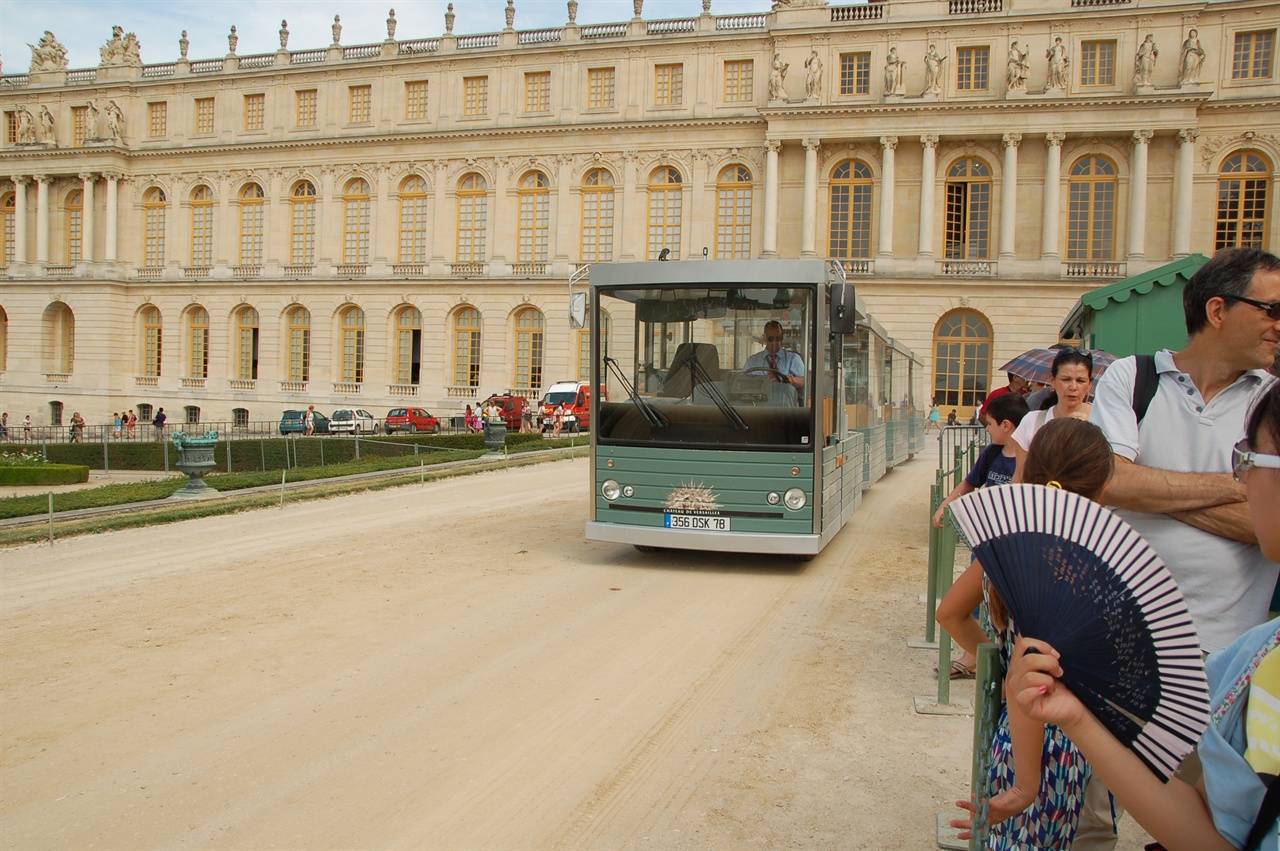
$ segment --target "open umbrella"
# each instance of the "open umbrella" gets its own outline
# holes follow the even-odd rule
[[[1016,484],[980,490],[952,502],[951,509],[984,572],[1005,604],[1020,635],[1045,640],[1061,653],[1062,680],[1116,737],[1137,754],[1163,782],[1197,743],[1209,721],[1209,695],[1197,633],[1178,586],[1155,551],[1125,522],[1105,508],[1077,494],[1039,485]]]
[[[1035,348],[1022,353],[1002,366],[999,371],[1014,374],[1028,381],[1046,384],[1050,383],[1052,362],[1062,349]],[[1102,350],[1083,350],[1093,357],[1092,379],[1096,381],[1116,357]]]

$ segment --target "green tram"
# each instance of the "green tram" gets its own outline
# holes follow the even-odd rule
[[[819,553],[850,519],[868,485],[922,448],[924,421],[917,401],[922,369],[909,350],[895,344],[868,314],[837,264],[815,260],[695,261],[594,264],[590,269],[589,327],[592,387],[596,389],[591,420],[591,474],[593,494],[586,538],[628,544],[643,550],[663,548],[808,555]]]

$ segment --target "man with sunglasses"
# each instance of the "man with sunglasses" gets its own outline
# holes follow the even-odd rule
[[[766,323],[764,330],[765,349],[748,357],[743,368],[744,373],[756,370],[767,372],[775,382],[790,384],[795,387],[798,393],[802,392],[805,382],[805,372],[803,360],[797,352],[783,348],[784,337],[782,326],[777,320],[771,320]]]

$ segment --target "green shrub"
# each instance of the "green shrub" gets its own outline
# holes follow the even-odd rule
[[[58,485],[81,483],[88,481],[90,467],[70,464],[43,464],[38,466],[0,466],[0,486],[35,486]],[[47,499],[41,495],[42,500]]]

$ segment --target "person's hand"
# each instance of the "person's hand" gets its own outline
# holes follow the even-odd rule
[[[947,509],[948,503],[944,501],[939,507],[933,516],[932,520],[932,524],[935,528],[942,529],[945,513]]]
[[[987,825],[996,825],[1026,810],[1035,800],[1037,790],[1029,790],[1017,785],[1015,776],[1015,785],[997,795],[990,800],[988,808]]]
[[[961,829],[957,834],[958,839],[966,840],[971,838],[972,830],[972,821],[976,813],[976,807],[975,803],[965,800],[956,800],[955,805],[968,813],[968,817],[953,819],[949,822],[949,826]]]
[[[1058,680],[1062,675],[1058,652],[1044,641],[1020,636],[1016,641],[1011,664],[1006,678],[1007,699],[1013,699],[1026,715],[1033,720],[1066,728],[1079,723],[1088,711],[1075,695]],[[1033,647],[1039,652],[1027,653],[1027,649]]]

